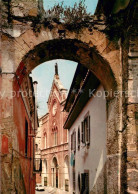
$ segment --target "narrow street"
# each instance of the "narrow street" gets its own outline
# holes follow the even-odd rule
[[[35,191],[35,194],[55,194],[56,193],[53,188],[46,188],[45,186],[45,191]]]
[[[49,194],[51,192],[49,192],[45,190],[46,191],[36,191],[35,194],[41,194],[39,193],[44,194]]]
[[[57,189],[50,187],[45,187],[45,191],[35,191],[35,194],[68,194],[70,193],[59,189]]]

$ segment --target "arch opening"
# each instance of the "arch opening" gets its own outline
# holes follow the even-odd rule
[[[59,177],[58,172],[58,162],[56,157],[54,157],[52,163],[52,185],[54,188],[58,188],[58,181],[59,183],[58,175]]]
[[[89,47],[89,45],[80,41],[76,39],[65,39],[67,40],[61,39],[55,39],[53,40],[45,41],[45,42],[38,44],[35,48],[25,55],[22,61],[17,69],[16,73],[18,77],[23,77],[23,75],[21,75],[21,71],[22,72],[27,74],[31,72],[34,68],[42,63],[56,59],[63,59],[73,61],[79,63],[87,68],[91,71],[92,71],[95,76],[99,79],[105,90],[109,92],[108,99],[112,98],[114,96],[111,96],[111,91],[115,91],[117,85],[114,74],[113,73],[109,63],[99,54],[95,47]]]
[[[50,61],[56,59],[64,59],[74,61],[84,66],[88,69],[100,80],[101,84],[104,88],[105,91],[108,91],[109,95],[107,97],[110,101],[114,97],[110,95],[110,91],[112,91],[116,90],[117,85],[114,74],[113,73],[109,63],[98,53],[95,47],[89,47],[88,45],[77,40],[73,40],[67,39],[69,40],[64,40],[60,39],[62,40],[52,40],[43,42],[38,45],[25,56],[24,57],[18,68],[16,73],[19,77],[19,80],[21,77],[21,84],[23,81],[23,77],[26,73],[27,76],[34,68],[43,63],[47,61]],[[51,183],[52,181],[52,186],[58,188],[59,184],[59,177],[58,162],[56,157],[54,157],[52,161],[52,166],[51,170],[52,178]],[[67,161],[65,161],[65,165],[67,169]],[[22,76],[22,72],[24,73]],[[26,71],[21,71],[24,70]]]
[[[48,180],[47,173],[47,161],[45,158],[42,163],[42,184],[45,186],[49,186],[47,185],[48,181],[47,178]]]

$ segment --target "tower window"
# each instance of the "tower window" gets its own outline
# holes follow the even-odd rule
[[[54,145],[56,146],[58,142],[58,137],[57,132],[58,131],[54,132]]]

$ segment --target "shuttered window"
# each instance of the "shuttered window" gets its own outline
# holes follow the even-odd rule
[[[75,152],[76,152],[76,131],[74,131],[71,136],[71,150]]]
[[[85,142],[88,146],[90,143],[90,116],[87,116],[84,121],[85,135]]]
[[[81,142],[84,143],[85,143],[85,133],[84,124],[84,120],[81,124]]]
[[[78,151],[80,148],[80,126],[78,129]]]
[[[76,132],[74,132],[74,152],[76,152]]]
[[[87,145],[91,144],[90,143],[90,116],[88,113],[86,117],[85,115],[85,117],[81,124],[81,142]]]
[[[73,134],[71,134],[71,152],[73,149]]]

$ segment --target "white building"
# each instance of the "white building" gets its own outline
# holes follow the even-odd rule
[[[104,186],[105,182],[104,171],[104,167],[106,160],[106,100],[103,95],[104,90],[98,79],[90,72],[85,68],[80,65],[78,65],[65,106],[65,110],[70,113],[65,123],[64,128],[69,129],[69,148],[70,166],[69,170],[70,180],[70,189],[71,193],[104,193]],[[100,183],[100,187],[96,186]]]

